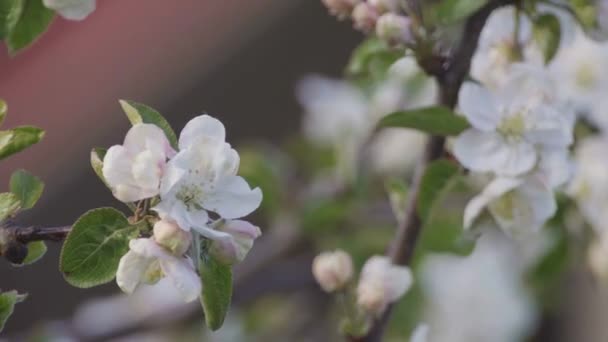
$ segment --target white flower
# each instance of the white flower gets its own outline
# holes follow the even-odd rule
[[[154,224],[153,230],[154,240],[161,246],[167,249],[175,255],[183,255],[187,251],[191,244],[192,240],[192,235],[191,233],[180,228],[175,222],[166,220],[160,220]]]
[[[382,256],[374,256],[367,260],[362,269],[357,290],[357,301],[360,307],[371,313],[378,315],[382,313],[388,305],[395,302],[404,295],[411,286],[413,281],[411,272],[408,267],[395,265],[391,262],[389,258]]]
[[[234,219],[246,216],[252,212],[261,204],[262,194],[260,188],[252,189],[242,177],[236,175],[239,165],[239,155],[225,140],[225,128],[220,121],[207,115],[202,115],[191,120],[181,132],[179,140],[180,152],[168,162],[161,183],[160,193],[161,201],[153,210],[157,211],[160,217],[175,221],[184,230],[194,229],[206,238],[213,239],[221,239],[230,238],[230,234],[213,229],[208,226],[209,217],[208,211],[214,212],[224,219]]]
[[[426,342],[430,339],[428,339],[429,331],[429,326],[426,324],[419,324],[415,329],[412,334],[409,341],[412,342]]]
[[[543,150],[556,148],[562,150],[572,143],[573,120],[570,112],[558,105],[550,105],[546,79],[536,79],[541,76],[532,74],[527,78],[521,78],[522,73],[515,73],[510,82],[496,93],[491,92],[479,85],[471,82],[464,84],[460,93],[459,107],[469,121],[472,127],[457,137],[454,144],[454,154],[463,165],[473,171],[490,172],[504,176],[517,176],[530,171],[537,163]],[[525,72],[534,72],[527,68]]]
[[[327,7],[330,13],[342,19],[348,17],[351,13],[353,9],[356,5],[363,0],[322,0],[323,4]]]
[[[517,256],[517,250],[507,249],[495,235],[488,234],[482,236],[477,242],[474,252],[468,257],[461,257],[437,254],[428,256],[422,264],[421,287],[428,301],[425,311],[425,321],[431,326],[430,341],[441,341],[460,342],[483,341],[502,342],[523,341],[534,325],[535,309],[521,279],[523,270],[513,261]]]
[[[217,259],[227,264],[232,264],[242,262],[252,247],[256,238],[261,237],[261,230],[257,227],[248,222],[241,220],[228,220],[217,228],[217,230],[230,234],[231,238],[217,240],[212,242],[209,253]]]
[[[406,16],[388,12],[379,17],[376,23],[376,35],[381,39],[385,41],[390,45],[401,46],[414,43],[414,37],[412,31],[412,25],[410,19]]]
[[[158,195],[160,182],[167,158],[171,157],[175,152],[171,147],[163,131],[155,125],[149,124],[135,124],[128,132],[122,145],[112,146],[107,152],[104,158],[102,172],[115,197],[124,202],[132,202]]]
[[[568,188],[568,192],[575,200],[583,216],[596,232],[600,233],[608,230],[608,159],[605,154],[608,148],[608,140],[604,137],[593,137],[580,141],[575,151],[576,164],[577,166],[574,178]]]
[[[337,250],[332,252],[324,252],[316,256],[312,265],[312,272],[316,280],[325,292],[333,292],[342,289],[349,283],[353,276],[353,263],[349,254],[341,250]]]
[[[381,131],[372,143],[370,147],[372,165],[377,172],[382,174],[397,175],[406,170],[412,169],[419,159],[422,154],[427,137],[424,133],[416,130],[397,128],[389,128]]]
[[[48,8],[57,11],[60,15],[66,19],[71,20],[83,20],[96,9],[96,0],[43,0],[44,5]]]
[[[173,285],[179,292],[184,301],[189,302],[196,300],[200,296],[201,290],[201,284],[200,279],[195,270],[191,261],[183,256],[173,254],[156,243],[153,238],[144,239],[132,239],[129,244],[131,250],[120,259],[116,276],[116,280],[118,285],[124,292],[129,294],[133,292],[140,283],[153,283],[158,280],[160,276],[165,276],[170,279]],[[150,273],[158,275],[151,278]]]

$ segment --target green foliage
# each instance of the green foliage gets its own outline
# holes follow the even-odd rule
[[[21,204],[18,198],[15,194],[11,193],[0,193],[0,222],[8,217],[13,216],[19,209]]]
[[[239,174],[245,178],[252,188],[256,187],[260,187],[264,195],[261,206],[262,211],[269,217],[271,217],[280,210],[282,199],[282,188],[285,185],[281,183],[281,161],[277,156],[262,150],[258,151],[257,150],[249,149],[240,152],[240,163]]]
[[[33,207],[41,196],[44,189],[44,183],[38,178],[23,170],[18,170],[11,175],[10,182],[10,191],[15,194],[21,203],[21,209],[29,209]]]
[[[15,304],[23,301],[28,295],[19,294],[14,290],[0,293],[0,332],[2,331],[8,318],[13,314]]]
[[[5,39],[13,29],[18,21],[25,4],[25,0],[2,0],[0,3],[0,39]]]
[[[347,75],[357,78],[376,80],[383,79],[389,67],[396,61],[403,56],[403,52],[398,50],[392,49],[383,41],[374,36],[366,40],[357,47],[352,54],[346,69]]]
[[[30,126],[22,126],[10,130],[0,131],[0,159],[3,159],[11,155],[21,151],[30,146],[40,141],[44,135],[44,131],[38,128]]]
[[[145,105],[133,101],[125,100],[120,100],[120,105],[130,121],[133,125],[143,123],[154,124],[163,130],[173,148],[177,149],[177,136],[165,118],[157,111]]]
[[[128,245],[130,240],[138,236],[142,224],[130,224],[126,217],[120,212],[112,208],[97,208],[89,211],[80,217],[73,226],[63,245],[60,258],[60,269],[68,283],[76,287],[87,288],[103,284],[112,280],[115,276],[120,258],[129,251]]]
[[[21,265],[29,265],[34,263],[42,258],[47,252],[47,248],[46,244],[42,241],[35,241],[27,244],[28,253],[26,257],[23,261]]]
[[[385,182],[385,187],[388,194],[389,199],[393,213],[397,219],[398,222],[402,222],[405,218],[405,206],[407,198],[407,185],[403,180],[395,178],[391,178]]]
[[[431,163],[426,169],[422,179],[418,196],[417,209],[418,214],[423,222],[427,222],[433,209],[435,204],[441,199],[441,195],[448,189],[450,185],[459,174],[460,168],[454,163],[445,159],[441,159]]]
[[[425,7],[425,19],[436,25],[451,25],[459,22],[465,19],[474,13],[487,3],[487,0],[441,0],[430,4],[430,6]]]
[[[306,233],[315,234],[324,234],[338,229],[346,223],[353,208],[353,202],[347,199],[337,199],[326,198],[322,199],[315,199],[305,204],[303,212],[301,215],[302,219],[302,228]]]
[[[533,36],[537,45],[540,47],[544,55],[544,62],[547,64],[553,59],[558,52],[561,38],[561,25],[559,19],[553,14],[546,13],[539,16],[534,20],[534,25]]]
[[[7,104],[4,100],[0,99],[0,125],[2,124],[6,116],[8,108]]]
[[[6,25],[11,28],[6,37],[6,42],[10,53],[13,54],[26,47],[32,44],[41,34],[45,32],[51,23],[54,17],[54,12],[43,5],[42,0],[24,0],[23,8],[20,12],[17,7],[12,10],[10,22]],[[13,23],[16,15],[18,17],[17,22]],[[19,7],[20,3],[13,6]]]
[[[209,328],[214,331],[220,329],[223,323],[230,306],[232,293],[232,271],[231,266],[222,264],[213,258],[208,257],[206,258],[201,258],[199,266],[199,272],[203,286],[201,298],[201,303],[204,310],[206,323]]]
[[[379,121],[379,127],[396,127],[416,129],[434,135],[447,135],[449,136],[458,135],[469,127],[467,120],[463,117],[458,115],[449,109],[441,106],[428,107],[396,112],[388,115]]]
[[[94,148],[91,150],[90,157],[90,162],[93,169],[96,175],[107,185],[107,184],[103,175],[103,160],[107,151],[107,149],[103,148]]]
[[[569,0],[570,6],[578,22],[586,33],[593,39],[601,41],[608,39],[608,32],[603,32],[607,29],[601,30],[599,27],[598,17],[599,13],[596,7],[598,2],[594,0]]]

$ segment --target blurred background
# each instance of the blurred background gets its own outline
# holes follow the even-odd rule
[[[98,9],[83,22],[68,22],[58,17],[41,40],[12,59],[3,48],[0,54],[0,97],[7,101],[9,109],[5,126],[34,125],[47,130],[43,142],[2,162],[0,169],[0,183],[5,191],[11,171],[21,168],[28,170],[46,182],[46,188],[39,205],[19,218],[21,223],[52,226],[72,224],[86,209],[120,205],[89,168],[89,152],[92,147],[119,144],[130,126],[118,103],[118,99],[128,99],[147,104],[163,113],[177,132],[192,117],[206,112],[221,119],[227,127],[229,141],[237,145],[251,141],[279,143],[299,129],[301,110],[295,101],[294,86],[303,75],[313,72],[339,76],[352,50],[362,39],[361,35],[329,15],[318,0],[256,0],[98,1]],[[92,289],[79,289],[66,284],[58,270],[59,244],[49,243],[49,252],[39,263],[19,269],[0,261],[0,287],[29,293],[30,299],[19,305],[7,325],[3,336],[18,338],[46,322],[58,322],[57,329],[70,329],[75,312],[99,325],[109,324],[93,309],[93,317],[78,308],[87,300],[120,292],[114,283]],[[608,331],[603,321],[607,313],[608,297],[600,293],[589,278],[574,272],[563,285],[563,310],[541,322],[545,327],[536,341],[605,341]],[[265,292],[292,290],[303,316],[313,316],[326,307],[328,300],[318,289],[308,271],[314,252],[304,245],[295,257],[280,265],[268,266],[257,275],[238,270],[234,302],[238,306]],[[300,340],[325,341],[335,326],[290,327]],[[281,289],[258,288],[254,279],[265,279]],[[255,262],[265,246],[253,249],[250,258]],[[107,305],[105,314],[119,316],[115,306]],[[238,337],[215,338],[219,341],[240,341]],[[193,308],[179,313],[189,318]],[[271,297],[264,305],[275,305]],[[289,272],[295,268],[303,272]]]

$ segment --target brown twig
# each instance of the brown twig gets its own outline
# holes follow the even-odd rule
[[[457,49],[450,55],[446,57],[440,56],[430,56],[434,63],[420,63],[422,68],[437,79],[440,88],[438,103],[452,109],[457,105],[458,96],[461,86],[469,72],[472,58],[477,48],[480,34],[490,14],[497,8],[516,2],[518,0],[492,0],[469,18],[466,22],[461,42]],[[400,223],[393,243],[388,250],[387,254],[395,264],[404,265],[410,265],[422,226],[421,220],[417,213],[416,206],[422,178],[427,166],[433,161],[441,157],[443,153],[445,138],[438,136],[431,136],[428,141],[424,153],[415,173],[406,207],[406,219]],[[383,315],[375,321],[367,335],[359,338],[349,339],[353,341],[372,342],[381,341],[393,307],[389,307]],[[442,61],[436,64],[435,61]]]

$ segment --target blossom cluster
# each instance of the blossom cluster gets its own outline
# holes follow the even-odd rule
[[[205,114],[190,120],[179,136],[178,151],[174,150],[164,132],[156,125],[143,123],[135,124],[126,135],[123,145],[112,146],[104,156],[102,173],[106,182],[117,199],[125,203],[142,202],[155,203],[152,209],[158,216],[155,220],[152,236],[134,239],[129,243],[130,250],[120,261],[116,277],[118,284],[123,291],[130,293],[141,283],[152,284],[164,276],[169,277],[187,302],[200,296],[201,284],[194,265],[202,252],[193,247],[205,242],[208,253],[225,264],[232,264],[243,260],[256,238],[261,235],[260,228],[240,219],[252,212],[261,204],[262,194],[259,188],[251,189],[245,180],[237,174],[239,166],[239,155],[225,140],[225,127],[220,121]],[[190,250],[192,259],[187,254]]]

